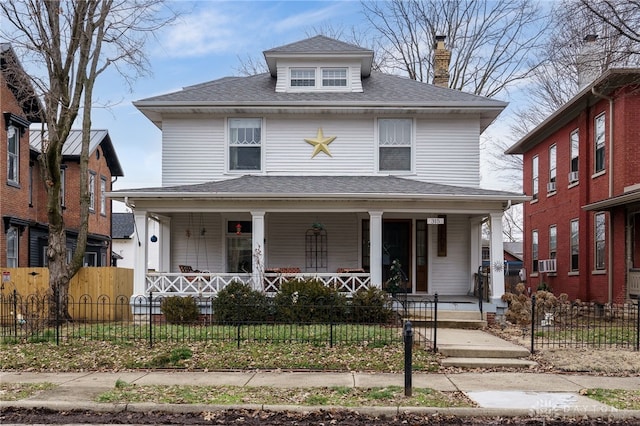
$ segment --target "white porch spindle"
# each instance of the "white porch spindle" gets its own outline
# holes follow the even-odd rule
[[[371,285],[382,289],[382,211],[369,211],[370,221],[370,263]]]
[[[503,236],[503,226],[502,224],[503,212],[497,213],[490,213],[491,245],[491,293],[492,302],[496,302],[500,301],[505,289],[504,278],[504,259]]]
[[[148,227],[147,212],[144,210],[135,210],[134,213],[135,228],[134,253],[134,281],[133,296],[145,294],[147,268],[148,262],[147,248],[148,232]]]
[[[265,249],[264,245],[265,235],[265,219],[264,221],[265,211],[251,211],[252,219],[252,265],[253,287],[257,290],[262,290],[262,273],[264,272],[265,260]]]

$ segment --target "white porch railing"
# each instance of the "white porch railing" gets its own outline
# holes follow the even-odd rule
[[[640,269],[629,270],[628,276],[629,294],[631,296],[635,296],[640,298]]]
[[[239,281],[253,286],[253,274],[213,273],[172,273],[150,272],[146,275],[145,293],[164,293],[195,294],[207,296],[215,295],[227,285],[235,281]],[[363,288],[368,288],[371,283],[370,273],[300,273],[294,274],[264,273],[262,290],[267,293],[274,293],[278,291],[283,282],[293,280],[317,279],[323,282],[326,286],[334,288],[338,291],[351,294]]]

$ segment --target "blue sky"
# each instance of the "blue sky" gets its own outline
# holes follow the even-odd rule
[[[251,57],[263,61],[262,51],[306,38],[313,28],[328,25],[347,28],[362,23],[361,7],[359,1],[236,1],[232,2],[212,1],[201,1],[193,3],[175,3],[182,8],[193,7],[178,22],[156,33],[146,46],[153,75],[136,79],[131,92],[113,69],[99,78],[94,96],[98,105],[93,109],[92,128],[108,129],[125,175],[114,184],[113,190],[161,186],[161,132],[132,105],[133,101],[178,90],[186,86],[237,74],[241,58]]]

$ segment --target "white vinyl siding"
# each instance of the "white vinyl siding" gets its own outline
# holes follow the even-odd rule
[[[469,249],[471,231],[468,217],[462,216],[447,215],[447,256],[437,257],[437,236],[436,227],[429,225],[428,229],[430,238],[429,257],[431,261],[429,273],[429,285],[430,293],[436,292],[440,295],[455,295],[468,294],[471,285],[469,275],[470,266]]]
[[[224,271],[225,259],[222,233],[226,224],[218,213],[179,213],[172,216],[171,227],[171,271],[179,273],[179,265],[188,265],[195,269],[216,272]]]
[[[480,184],[479,124],[477,118],[466,118],[454,119],[444,116],[437,116],[433,118],[416,120],[416,134],[414,146],[415,167],[414,172],[417,179],[436,183],[478,188]]]
[[[222,178],[225,174],[226,143],[225,138],[225,118],[214,118],[210,117],[194,118],[183,117],[174,119],[164,118],[162,136],[162,185],[166,186],[201,183]]]

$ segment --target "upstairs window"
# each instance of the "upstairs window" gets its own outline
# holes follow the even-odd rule
[[[557,147],[554,143],[549,149],[549,177],[548,192],[556,192],[556,182],[557,160]]]
[[[579,132],[577,129],[572,132],[570,136],[570,140],[571,152],[570,151],[571,159],[570,168],[569,183],[578,181],[579,159]]]
[[[322,69],[322,87],[347,87],[347,72],[346,68],[329,68],[327,69]]]
[[[101,215],[106,216],[106,190],[107,184],[106,179],[105,177],[101,177],[100,182],[100,211]]]
[[[261,119],[257,118],[246,119],[229,119],[229,169],[233,171],[242,171],[261,170]]]
[[[15,184],[19,184],[19,139],[20,131],[14,126],[9,126],[7,130],[8,139],[7,160],[7,181]]]
[[[379,157],[379,171],[411,171],[412,126],[412,119],[378,119]]]
[[[538,199],[539,185],[539,161],[538,156],[534,156],[532,160],[532,200],[534,201]]]
[[[92,212],[96,211],[95,210],[95,176],[96,178],[95,172],[90,171],[88,177],[88,183],[89,205],[89,210]]]
[[[311,68],[295,68],[291,70],[291,82],[290,80],[291,87],[315,87],[315,69]]]
[[[603,171],[605,167],[605,117],[604,113],[595,118],[594,127],[595,168],[596,173]]]

